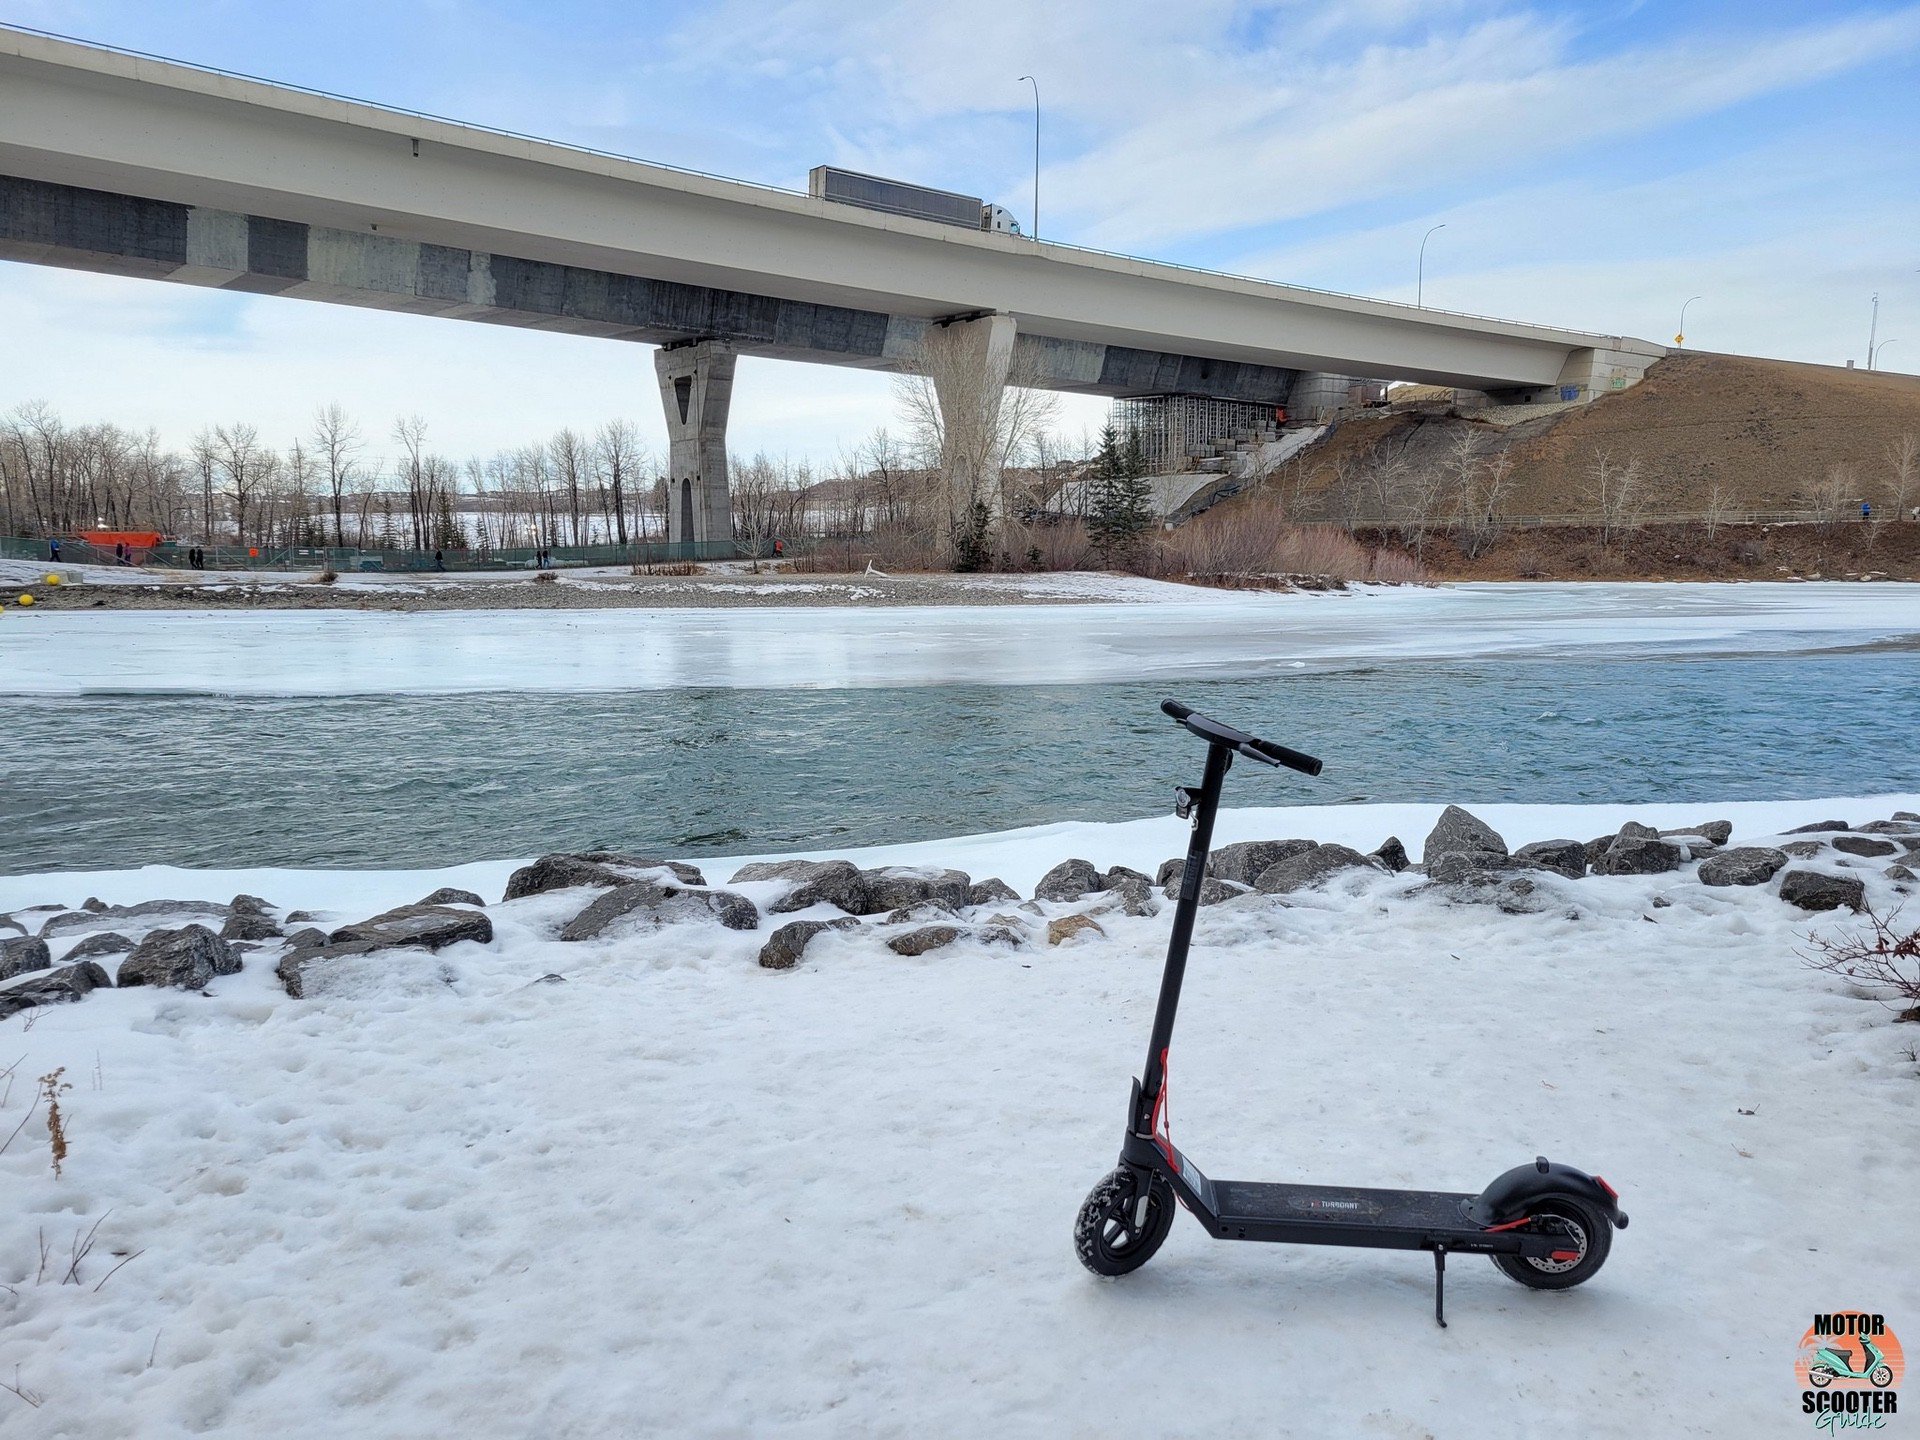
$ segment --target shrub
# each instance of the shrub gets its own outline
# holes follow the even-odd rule
[[[1812,935],[1807,939],[1812,953],[1802,952],[1802,961],[1816,970],[1843,975],[1855,981],[1875,999],[1898,1009],[1900,1020],[1920,1022],[1920,931],[1898,925],[1898,910],[1884,915],[1869,908],[1862,917],[1868,928],[1831,936]]]

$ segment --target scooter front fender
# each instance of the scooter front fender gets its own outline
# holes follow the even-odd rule
[[[1569,1197],[1588,1204],[1610,1220],[1619,1229],[1627,1228],[1628,1216],[1620,1209],[1616,1196],[1593,1177],[1577,1169],[1539,1157],[1533,1164],[1516,1167],[1500,1175],[1467,1205],[1467,1216],[1475,1223],[1485,1227],[1502,1226],[1525,1218],[1540,1201],[1557,1196]]]

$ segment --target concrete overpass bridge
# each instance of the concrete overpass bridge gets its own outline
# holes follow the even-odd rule
[[[1665,349],[1647,342],[1408,307],[906,218],[24,31],[0,27],[0,258],[653,344],[671,448],[670,539],[703,541],[731,534],[724,432],[738,354],[931,375],[947,422],[949,479],[964,487],[985,461],[955,438],[991,428],[1006,381],[1107,396],[1192,395],[1271,406],[1299,402],[1334,377],[1402,379],[1510,393],[1574,387],[1583,397],[1635,383]]]

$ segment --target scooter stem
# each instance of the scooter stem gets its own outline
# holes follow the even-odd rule
[[[1231,765],[1232,753],[1227,744],[1209,743],[1204,779],[1197,793],[1191,792],[1192,810],[1190,842],[1182,877],[1140,1093],[1140,1110],[1134,1118],[1134,1133],[1150,1136],[1153,1126],[1153,1109],[1164,1079],[1163,1057],[1169,1047],[1176,1014],[1224,777]]]

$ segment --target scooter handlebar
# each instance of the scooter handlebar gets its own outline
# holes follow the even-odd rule
[[[1265,740],[1202,715],[1189,706],[1167,698],[1161,705],[1163,712],[1194,734],[1212,743],[1220,743],[1232,747],[1236,752],[1270,765],[1287,767],[1310,776],[1319,775],[1324,767],[1321,760],[1277,743]]]

